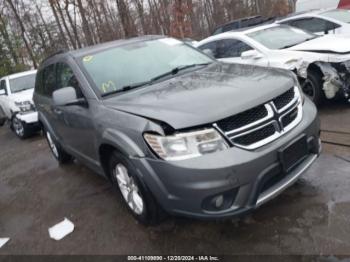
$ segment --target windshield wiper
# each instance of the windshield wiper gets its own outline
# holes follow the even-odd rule
[[[141,82],[125,86],[119,89],[109,92],[105,93],[101,95],[103,97],[108,96],[113,94],[125,92],[133,89],[138,88],[142,86],[148,85],[152,83],[152,81],[143,81],[145,82]]]
[[[202,63],[200,64],[193,64],[181,66],[175,68],[170,71],[167,72],[155,77],[150,80],[153,82],[159,80],[165,77],[175,75],[179,73],[180,71],[195,67],[199,66],[203,66],[211,64],[212,63]]]
[[[190,68],[199,66],[203,66],[211,64],[212,63],[203,63],[201,64],[194,64],[182,66],[177,67],[167,72],[155,77],[148,81],[141,82],[125,86],[119,89],[106,93],[105,93],[100,96],[105,97],[113,94],[125,92],[133,89],[148,85],[150,85],[155,82],[165,77],[178,74],[181,71]]]

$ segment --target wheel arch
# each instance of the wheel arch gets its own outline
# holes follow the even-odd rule
[[[127,158],[134,157],[145,157],[145,155],[141,148],[127,135],[119,131],[115,130],[107,129],[103,134],[101,143],[98,149],[99,159],[103,170],[106,176],[110,179],[110,176],[108,167],[110,155],[115,151],[123,155]]]

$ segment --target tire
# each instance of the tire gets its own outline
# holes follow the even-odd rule
[[[65,151],[58,142],[53,139],[53,137],[49,131],[45,130],[43,130],[49,146],[52,153],[55,158],[61,165],[64,164],[71,162],[72,158],[72,156]]]
[[[325,101],[326,99],[325,94],[323,88],[323,82],[321,73],[314,71],[309,71],[308,76],[308,77],[305,81],[302,86],[303,91],[317,106],[322,105]]]
[[[28,128],[24,122],[19,119],[18,119],[16,115],[15,114],[12,118],[11,123],[11,127],[14,132],[20,139],[24,139],[29,137],[32,133]]]
[[[6,121],[6,116],[2,108],[0,106],[0,127],[4,125]]]
[[[144,183],[137,177],[133,164],[124,156],[116,151],[112,153],[109,163],[109,175],[114,188],[119,192],[123,200],[129,211],[137,221],[146,226],[157,225],[165,218],[165,213],[157,203],[152,194]]]

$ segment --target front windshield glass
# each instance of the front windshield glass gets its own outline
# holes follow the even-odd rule
[[[35,85],[35,82],[36,74],[32,74],[24,76],[15,78],[9,80],[10,84],[11,93],[15,93],[23,91],[29,89],[33,89]]]
[[[329,11],[322,13],[322,17],[323,16],[334,19],[340,21],[344,23],[350,23],[350,10],[339,9],[335,10]]]
[[[247,35],[261,44],[270,49],[282,49],[294,46],[315,38],[319,36],[304,31],[299,29],[287,26],[276,26],[278,27],[273,27],[250,33]]]
[[[182,42],[171,38],[164,38],[155,40],[138,42],[113,48],[82,57],[81,62],[86,70],[101,93],[103,95],[117,91],[129,86],[148,81],[172,70],[176,68],[185,67],[191,65],[213,63],[212,59],[198,51],[188,46]]]

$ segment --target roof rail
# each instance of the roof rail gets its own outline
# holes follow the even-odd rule
[[[66,53],[67,51],[68,50],[61,49],[57,51],[50,54],[46,57],[43,59],[42,63],[49,59],[50,58],[60,54]]]

